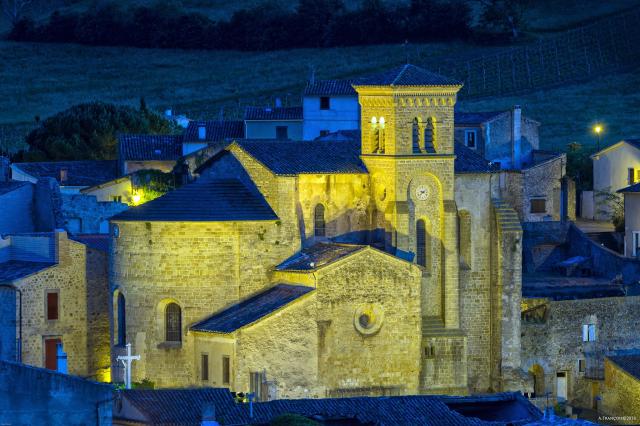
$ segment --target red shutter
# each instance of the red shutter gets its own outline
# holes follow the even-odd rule
[[[52,293],[47,293],[47,320],[58,320],[58,293],[50,292]]]
[[[45,368],[52,370],[57,370],[57,344],[60,343],[60,339],[45,339]]]

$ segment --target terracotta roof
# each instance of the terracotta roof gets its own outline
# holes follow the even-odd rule
[[[254,121],[269,120],[303,120],[303,112],[302,107],[261,107],[249,106],[245,108],[244,120]]]
[[[183,138],[183,142],[187,143],[202,142],[217,142],[232,138],[244,138],[244,121],[191,121],[184,133]],[[200,140],[199,130],[200,126],[205,128],[205,138]]]
[[[307,271],[314,270],[334,262],[340,259],[365,248],[367,246],[330,243],[318,243],[310,247],[305,248],[300,251],[278,265],[275,269],[283,271]]]
[[[406,64],[381,73],[361,78],[352,84],[357,87],[360,86],[462,86],[461,82],[457,80],[437,74],[422,68],[410,64]]]
[[[308,82],[303,93],[304,96],[351,96],[356,97],[357,93],[351,84],[357,80],[351,79],[347,79],[343,80],[316,80],[314,83]]]
[[[277,220],[277,216],[260,193],[249,189],[237,179],[200,179],[193,183],[185,185],[147,203],[129,209],[112,217],[111,220],[135,221],[241,221],[266,220]]]
[[[568,300],[591,299],[605,297],[620,297],[625,296],[624,288],[619,284],[613,284],[610,279],[595,277],[569,277],[557,274],[545,274],[537,272],[530,274],[523,274],[522,279],[522,293],[523,297],[532,298],[549,298],[553,300]]]
[[[17,181],[11,180],[4,182],[0,182],[0,196],[13,191],[23,186],[30,184],[30,182],[24,181]]]
[[[230,333],[238,329],[255,322],[267,315],[281,308],[302,296],[314,290],[313,288],[299,285],[278,284],[248,299],[235,304],[208,318],[191,326],[191,330],[198,331],[224,333]]]
[[[226,388],[200,388],[194,389],[122,390],[120,395],[127,400],[144,415],[148,424],[170,426],[201,426],[203,410],[209,406],[214,405],[216,419],[223,419],[229,411],[235,409],[236,404],[230,391]],[[117,409],[113,411],[115,419],[119,416]]]
[[[73,240],[81,243],[93,249],[105,252],[108,252],[109,248],[110,236],[109,234],[79,234],[68,237]]]
[[[236,143],[245,151],[277,175],[291,175],[320,173],[325,174],[341,174],[345,173],[358,174],[367,173],[366,167],[360,158],[360,142],[350,141],[337,142],[331,141],[293,141],[241,140]]]
[[[116,160],[84,160],[80,161],[39,162],[23,163],[13,163],[12,166],[35,178],[48,177],[56,179],[61,186],[91,186],[112,180],[119,176],[117,162]],[[62,182],[60,179],[62,170],[66,170],[66,180]]]
[[[177,160],[182,154],[182,135],[151,135],[147,134],[141,135],[122,134],[118,136],[119,158],[123,161],[168,161]]]
[[[632,355],[626,355],[606,356],[619,367],[640,381],[640,354],[634,354]]]
[[[0,264],[0,282],[8,282],[28,276],[55,265],[55,263],[47,262],[34,262],[18,260],[10,260]]]

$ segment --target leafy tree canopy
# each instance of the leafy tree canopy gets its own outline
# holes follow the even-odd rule
[[[168,134],[175,132],[175,125],[161,116],[147,109],[143,99],[141,105],[139,109],[99,102],[86,103],[73,106],[42,121],[39,126],[27,135],[26,141],[30,151],[24,154],[24,160],[90,160],[116,159],[117,133],[128,133]]]

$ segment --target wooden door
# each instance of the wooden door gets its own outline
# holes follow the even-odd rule
[[[57,363],[57,348],[59,343],[61,343],[61,340],[57,338],[50,339],[45,339],[45,368],[56,371],[58,366]]]
[[[557,394],[556,394],[558,401],[566,401],[567,399],[567,379],[566,372],[558,372],[557,375]]]

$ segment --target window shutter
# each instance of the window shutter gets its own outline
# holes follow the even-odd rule
[[[595,331],[595,324],[590,324],[588,328],[588,335],[589,341],[594,341],[596,340]]]
[[[583,342],[584,342],[588,341],[589,335],[589,328],[586,324],[582,326],[582,336]]]

